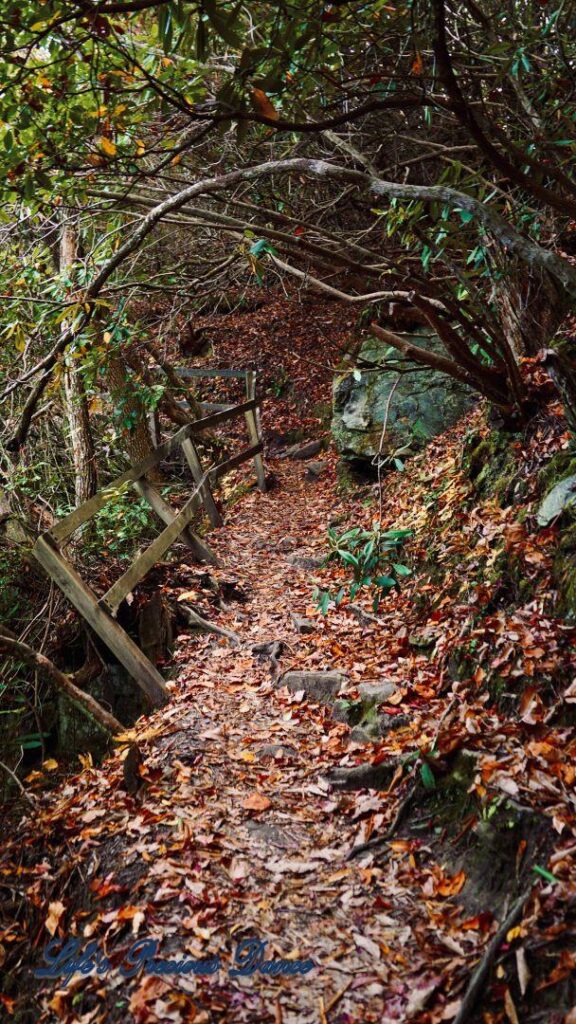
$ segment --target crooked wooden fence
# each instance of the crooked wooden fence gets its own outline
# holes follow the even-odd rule
[[[159,445],[143,460],[125,472],[39,537],[34,548],[34,555],[69,600],[142,689],[152,705],[159,706],[167,701],[167,691],[161,675],[117,621],[115,616],[122,601],[180,537],[200,560],[215,563],[215,557],[208,544],[192,531],[190,524],[198,509],[203,506],[213,527],[223,522],[212,495],[212,484],[231,469],[253,458],[259,489],[266,490],[255,371],[183,369],[177,371],[183,377],[224,377],[245,380],[247,401],[225,407],[181,428],[169,440]],[[129,484],[147,502],[166,527],[100,599],[88,586],[67,557],[63,547],[72,535],[95,516],[104,505]],[[245,418],[251,446],[207,469],[203,468],[194,440],[203,431],[241,416]],[[192,493],[180,511],[174,510],[146,478],[148,472],[178,448],[182,450],[196,485]]]

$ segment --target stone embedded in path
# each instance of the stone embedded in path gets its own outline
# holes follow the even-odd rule
[[[304,635],[314,633],[317,628],[316,623],[304,617],[298,615],[294,613],[290,613],[290,617],[297,632]]]
[[[358,692],[361,699],[371,701],[377,704],[384,702],[396,691],[396,685],[392,682],[385,679],[375,683],[362,683],[358,685]]]
[[[298,541],[295,537],[285,536],[279,540],[276,546],[278,551],[285,553],[285,552],[289,552],[298,546]]]
[[[305,480],[309,482],[313,482],[317,480],[326,469],[329,464],[325,461],[314,461],[307,464],[305,475]]]
[[[272,743],[270,744],[266,744],[257,749],[256,753],[259,760],[266,757],[281,758],[296,756],[296,749],[290,746],[278,743]]]
[[[296,460],[305,460],[313,457],[318,454],[324,448],[324,441],[321,439],[316,439],[303,444],[297,444],[286,450],[284,457],[290,458]]]
[[[336,671],[290,671],[280,678],[276,685],[280,687],[285,686],[293,693],[304,691],[306,697],[318,703],[332,703],[342,687],[347,681],[347,676],[343,673]]]
[[[377,730],[372,731],[372,730],[361,725],[354,726],[350,733],[350,737],[351,742],[368,744],[377,742],[380,737]]]
[[[309,554],[305,549],[302,548],[295,551],[287,557],[286,561],[290,564],[296,567],[306,569],[312,569],[321,567],[324,563],[324,557],[316,557]]]
[[[405,714],[396,715],[385,714],[378,716],[377,723],[379,732],[381,736],[386,735],[387,732],[405,727],[410,724],[410,716]]]

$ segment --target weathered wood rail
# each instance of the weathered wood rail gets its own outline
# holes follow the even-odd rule
[[[199,560],[215,564],[216,559],[208,544],[191,530],[191,521],[202,505],[213,527],[221,525],[222,519],[212,494],[212,486],[223,475],[249,459],[253,459],[259,488],[264,492],[266,487],[259,413],[260,403],[256,396],[256,375],[254,371],[236,370],[201,370],[181,368],[177,371],[182,377],[235,378],[244,380],[246,385],[246,401],[223,407],[181,428],[170,439],[159,445],[143,460],[126,471],[39,537],[33,550],[35,557],[86,621],[141,688],[152,705],[159,706],[167,702],[167,691],[160,673],[116,620],[117,609],[138,583],[180,537]],[[165,527],[150,545],[132,561],[129,567],[102,597],[98,597],[83,580],[62,549],[73,534],[96,515],[109,501],[129,486],[146,500]],[[243,415],[251,445],[225,460],[204,470],[194,439],[204,431]],[[194,490],[182,508],[176,512],[164,499],[147,478],[148,472],[180,447],[195,483]]]

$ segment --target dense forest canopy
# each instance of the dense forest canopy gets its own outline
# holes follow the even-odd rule
[[[145,3],[6,5],[2,26],[3,214],[6,364],[4,398],[17,391],[24,410],[12,408],[10,448],[23,444],[33,414],[63,352],[77,350],[82,375],[106,356],[101,336],[120,337],[130,303],[152,289],[171,299],[174,310],[228,284],[291,277],[321,289],[334,288],[355,302],[396,299],[419,309],[443,337],[446,371],[470,382],[504,411],[524,414],[530,404],[517,368],[518,357],[547,349],[570,307],[576,285],[576,272],[569,259],[576,190],[572,177],[574,105],[574,23],[571,3],[434,3],[295,4]],[[78,236],[78,255],[63,269],[57,253],[62,223],[72,223]],[[561,354],[547,356],[566,391],[572,394],[572,373]]]

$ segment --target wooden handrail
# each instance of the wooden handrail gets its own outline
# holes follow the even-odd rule
[[[35,556],[70,601],[128,671],[156,707],[167,700],[167,691],[160,673],[115,620],[116,613],[122,601],[180,536],[200,561],[217,564],[216,556],[207,543],[194,533],[190,524],[199,507],[203,506],[213,526],[221,525],[222,519],[211,491],[211,483],[236,466],[253,457],[260,490],[267,489],[261,453],[263,449],[258,416],[260,403],[256,396],[255,371],[195,371],[191,376],[234,377],[245,379],[247,400],[236,405],[222,407],[183,427],[136,465],[131,467],[39,537],[33,549]],[[78,528],[93,518],[104,505],[129,484],[146,500],[165,527],[100,599],[84,582],[76,570],[59,548]],[[251,445],[238,453],[204,471],[193,438],[208,429],[240,416],[245,418]],[[179,511],[172,508],[146,478],[146,474],[178,447],[182,449],[195,481],[194,491]]]
[[[228,420],[255,410],[258,404],[257,398],[211,414],[183,427],[168,440],[159,446],[146,458],[126,471],[60,521],[47,532],[54,540],[60,543],[68,538],[81,526],[89,520],[126,485],[142,478],[184,441],[194,435]]]
[[[128,570],[119,578],[100,600],[99,604],[107,608],[112,614],[116,612],[121,602],[173,544],[184,530],[193,517],[198,507],[198,494],[202,485],[201,481],[196,486],[191,496],[180,511],[171,522],[130,566]],[[203,481],[208,478],[208,471],[203,476]]]
[[[206,370],[202,368],[176,367],[175,372],[180,376],[184,378],[227,378],[246,379],[248,374],[253,371],[245,370],[221,369],[212,369]]]

